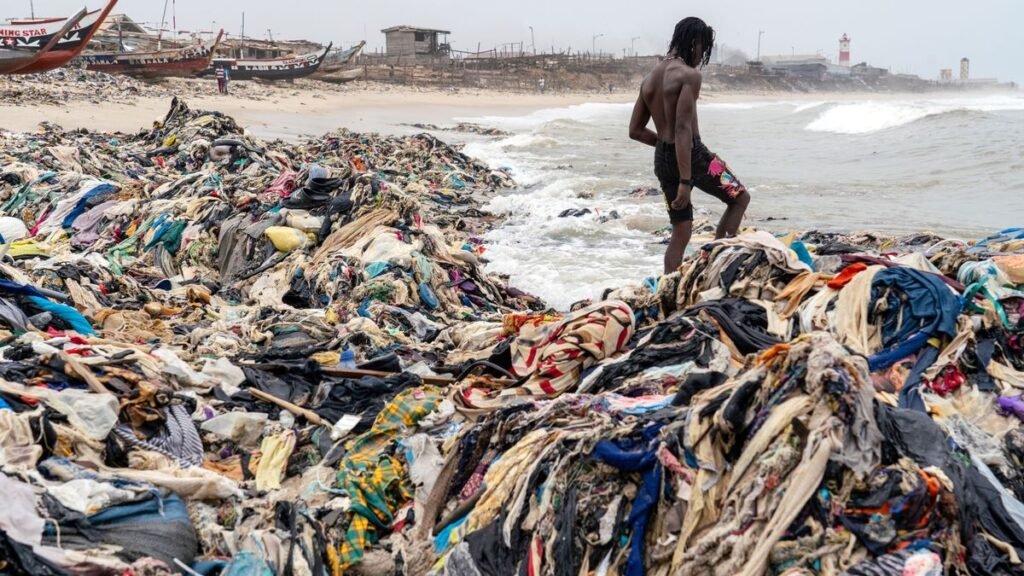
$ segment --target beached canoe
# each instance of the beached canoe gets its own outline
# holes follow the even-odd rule
[[[345,83],[361,79],[365,76],[365,67],[359,67],[347,70],[340,70],[326,74],[319,74],[315,77],[321,81],[333,83]]]
[[[347,67],[352,60],[360,53],[367,42],[363,41],[347,49],[338,49],[330,50],[327,55],[317,73],[318,76],[329,74],[340,71]]]
[[[29,42],[19,43],[13,36],[0,38],[0,74],[11,74],[22,68],[33,66],[39,62],[54,49],[62,37],[80,23],[87,14],[86,10],[82,9],[73,17],[61,20],[61,27],[56,29],[54,34],[44,43],[40,42]]]
[[[308,76],[316,72],[320,67],[333,44],[330,44],[322,53],[318,53],[274,59],[250,59],[214,58],[210,67],[204,74],[214,74],[217,68],[225,67],[229,70],[230,80],[288,80]]]
[[[104,9],[89,12],[67,31],[61,32],[68,20],[56,19],[12,20],[0,25],[0,39],[11,39],[14,46],[21,46],[46,45],[56,36],[57,42],[55,46],[35,62],[18,68],[10,73],[19,74],[27,74],[43,72],[62,67],[80,54],[86,47],[116,4],[118,0],[109,0]]]
[[[147,78],[170,77],[186,77],[195,76],[209,67],[215,52],[224,34],[222,29],[211,46],[202,44],[182,48],[154,51],[85,54],[80,59],[89,70]]]

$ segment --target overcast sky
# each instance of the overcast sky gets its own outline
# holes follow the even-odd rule
[[[210,28],[213,21],[231,34],[240,33],[243,9],[246,14],[246,35],[265,37],[269,27],[277,38],[299,38],[348,45],[365,38],[371,50],[383,46],[382,28],[402,24],[451,30],[450,43],[459,50],[487,49],[503,43],[520,42],[531,45],[530,26],[534,26],[537,49],[590,49],[595,34],[605,35],[595,41],[599,50],[621,54],[635,36],[639,53],[663,53],[676,21],[688,15],[700,16],[717,30],[719,42],[755,55],[759,30],[763,30],[761,54],[818,53],[836,59],[839,37],[846,32],[852,39],[852,60],[935,79],[940,68],[958,69],[961,56],[971,58],[972,77],[993,77],[1024,82],[1024,0],[707,0],[703,2],[592,0],[364,0],[175,0],[178,28]],[[154,25],[161,20],[163,0],[120,0],[115,11]],[[37,16],[65,15],[86,3],[91,10],[106,0],[34,0]],[[30,0],[1,0],[6,16],[28,14]]]

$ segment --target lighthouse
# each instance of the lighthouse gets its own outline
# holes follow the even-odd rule
[[[839,40],[839,65],[849,67],[850,65],[850,39],[845,32]]]

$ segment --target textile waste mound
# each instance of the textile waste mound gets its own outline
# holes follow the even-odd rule
[[[16,76],[0,76],[0,101],[6,104],[23,106],[60,105],[71,102],[108,103],[132,104],[143,98],[170,98],[179,95],[191,98],[216,97],[216,82],[211,78],[169,78],[142,81],[128,76],[110,74],[69,67],[65,67],[50,72]],[[348,88],[338,85],[307,78],[293,80],[287,87],[253,82],[233,82],[230,87],[231,100],[262,101],[304,93],[345,92]]]
[[[230,118],[175,102],[161,124],[133,135],[68,132],[50,124],[31,134],[0,133],[0,486],[9,503],[0,509],[0,574],[431,574],[457,576],[619,574],[867,575],[1014,574],[1024,572],[1024,399],[1024,230],[1010,229],[971,244],[925,234],[897,238],[812,232],[779,238],[762,231],[707,243],[675,273],[614,291],[559,313],[483,271],[487,254],[479,235],[495,223],[481,203],[513,181],[426,134],[399,139],[339,131],[299,145],[254,140]]]

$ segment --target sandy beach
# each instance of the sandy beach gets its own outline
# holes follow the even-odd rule
[[[197,107],[227,114],[261,137],[290,139],[320,134],[339,127],[360,131],[395,132],[403,125],[418,123],[446,124],[456,117],[497,115],[523,115],[537,110],[591,103],[630,103],[636,97],[632,91],[621,90],[614,93],[579,92],[573,93],[521,93],[476,89],[420,89],[412,87],[369,84],[342,86],[311,82],[295,85],[234,84],[237,94],[225,96],[204,93],[208,83],[201,80],[178,80],[154,87],[160,89],[161,96],[151,96],[145,88],[137,97],[90,102],[84,106],[72,94],[65,103],[18,104],[0,103],[0,128],[17,131],[31,131],[42,122],[53,122],[67,129],[84,129],[114,132],[133,132],[164,117],[172,94],[178,94]],[[857,99],[887,100],[905,98],[908,94],[838,93],[721,92],[709,87],[702,95],[702,101],[719,103],[779,100],[804,101],[843,101]]]
[[[383,86],[362,86],[340,90],[326,84],[323,89],[299,89],[284,85],[263,87],[266,95],[260,99],[232,95],[186,96],[196,90],[182,90],[189,103],[203,109],[215,110],[236,118],[241,124],[265,137],[289,137],[322,133],[340,127],[363,131],[386,131],[395,125],[417,123],[444,123],[459,115],[473,116],[493,113],[515,115],[546,108],[561,107],[591,102],[621,103],[631,101],[632,94],[623,93],[611,94],[580,93],[564,94],[512,94],[504,92],[480,90],[418,90],[414,88]],[[142,95],[131,102],[102,102],[82,107],[76,104],[0,105],[0,128],[17,131],[33,130],[40,122],[49,121],[68,129],[83,129],[117,132],[133,132],[163,117],[171,98]]]

